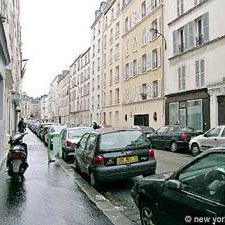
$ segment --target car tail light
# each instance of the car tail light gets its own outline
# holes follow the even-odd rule
[[[66,140],[65,143],[67,147],[72,147],[76,145],[72,142],[68,140]]]
[[[10,156],[11,158],[12,159],[19,159],[24,157],[24,154],[23,153],[15,152],[13,154],[12,152]]]
[[[154,158],[155,154],[153,149],[152,148],[150,149],[149,150],[148,152],[149,158]]]
[[[187,140],[188,139],[188,135],[184,133],[180,135],[180,139],[183,140]]]
[[[94,160],[95,167],[96,166],[104,166],[104,157],[100,155],[98,156],[96,156]]]

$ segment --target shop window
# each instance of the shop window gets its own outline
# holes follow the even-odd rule
[[[196,129],[194,130],[199,130],[201,131],[203,127],[202,120],[202,100],[194,100],[190,101],[187,101],[187,126]]]
[[[179,121],[179,103],[177,102],[173,103],[170,103],[169,106],[169,124],[174,125],[172,124],[177,124]]]

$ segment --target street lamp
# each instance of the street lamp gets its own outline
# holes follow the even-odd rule
[[[163,39],[165,44],[164,46],[166,51],[167,48],[167,44],[166,39],[164,35],[164,34],[161,33],[157,30],[159,29],[152,28],[151,27],[150,32],[158,34],[161,36],[162,36]]]

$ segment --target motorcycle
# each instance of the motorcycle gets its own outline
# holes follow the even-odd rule
[[[28,133],[19,133],[14,136],[15,137],[10,137],[9,143],[10,147],[10,149],[7,156],[7,162],[8,174],[13,180],[18,181],[20,178],[23,179],[23,176],[25,172],[28,167],[27,158],[28,153],[27,150],[27,144],[25,143],[23,143],[23,137]]]

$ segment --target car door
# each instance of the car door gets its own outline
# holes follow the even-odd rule
[[[86,146],[84,152],[83,157],[83,161],[85,169],[85,173],[89,174],[89,167],[93,166],[92,165],[92,163],[94,156],[94,151],[96,144],[97,136],[95,134],[91,133],[88,138]]]
[[[153,146],[160,149],[164,149],[165,147],[165,142],[167,138],[168,132],[170,128],[167,126],[163,126],[165,127],[162,127],[158,130],[156,135],[154,135],[151,137],[153,140]]]
[[[219,176],[211,176],[212,171],[219,169],[224,172],[225,172],[225,167],[224,163],[225,159],[225,153],[211,152],[213,153],[208,154],[201,158],[196,160],[191,164],[182,170],[173,178],[172,178],[175,182],[180,183],[180,188],[175,188],[171,186],[167,185],[171,179],[166,182],[164,186],[163,195],[163,200],[161,204],[162,211],[162,215],[161,220],[165,222],[166,221],[170,224],[176,225],[177,224],[198,224],[204,218],[208,218],[212,221],[213,218],[223,216],[225,208],[225,174],[221,180],[217,180]],[[212,186],[219,182],[220,182],[221,186],[218,185],[218,191]],[[203,225],[207,223],[202,222]],[[215,189],[215,192],[211,191]]]
[[[221,133],[218,138],[218,147],[225,147],[225,127],[223,127],[221,131]]]
[[[86,147],[87,141],[89,134],[87,133],[88,134],[84,134],[80,140],[77,147],[75,149],[75,156],[78,164],[81,171],[85,173],[86,171],[84,156],[84,152]]]
[[[209,130],[209,131],[204,134],[202,139],[200,140],[200,144],[203,151],[208,149],[210,148],[217,147],[218,145],[218,139],[221,132],[221,127],[216,127]]]

